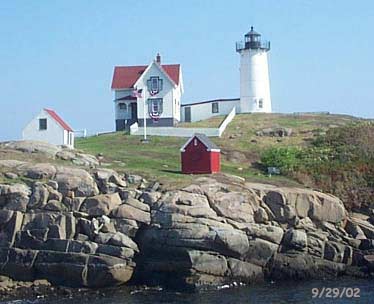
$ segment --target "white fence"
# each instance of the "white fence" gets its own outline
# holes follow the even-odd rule
[[[221,137],[221,136],[230,122],[233,120],[236,115],[236,109],[234,106],[233,108],[230,113],[229,113],[225,119],[221,124],[219,127],[219,135],[217,136]]]
[[[221,124],[218,128],[189,128],[167,127],[148,127],[146,131],[147,131],[147,135],[160,136],[188,137],[190,137],[196,133],[200,133],[204,134],[209,137],[221,137],[226,128],[228,124],[232,121],[236,114],[235,107],[234,107]],[[130,135],[144,135],[144,127],[138,127],[138,123],[134,123],[134,124],[130,126]]]

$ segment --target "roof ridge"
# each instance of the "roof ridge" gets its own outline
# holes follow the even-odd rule
[[[57,113],[57,112],[52,109],[44,108],[42,109],[49,114],[53,120],[59,124],[63,129],[68,131],[73,132],[73,130]]]

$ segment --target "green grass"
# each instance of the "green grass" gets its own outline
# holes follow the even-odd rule
[[[295,181],[289,178],[281,176],[274,176],[270,178],[259,169],[257,164],[263,151],[269,147],[294,146],[306,146],[316,134],[331,127],[343,125],[358,119],[352,117],[340,115],[318,115],[266,114],[240,114],[235,117],[221,138],[211,138],[222,149],[222,172],[237,175],[245,178],[249,181],[271,183],[281,185],[298,185]],[[142,175],[151,180],[159,180],[172,187],[190,182],[194,177],[180,173],[180,148],[185,142],[187,138],[167,137],[150,137],[150,142],[146,144],[140,142],[141,136],[131,136],[121,132],[98,136],[83,139],[77,139],[75,147],[93,155],[103,154],[103,162],[109,167],[119,171]],[[257,137],[255,132],[267,127],[293,127],[293,136],[283,138],[279,143],[278,138],[270,137]],[[225,117],[219,116],[200,122],[190,124],[191,127],[216,127]],[[229,157],[238,151],[246,158],[238,160]]]

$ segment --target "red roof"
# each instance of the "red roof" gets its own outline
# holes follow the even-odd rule
[[[43,109],[64,129],[68,131],[73,132],[72,128],[54,111],[50,109]]]
[[[136,82],[144,72],[148,66],[117,66],[114,70],[113,79],[111,89],[117,89],[132,88]],[[180,76],[180,64],[171,64],[169,65],[161,65],[161,66],[171,79],[178,85]]]

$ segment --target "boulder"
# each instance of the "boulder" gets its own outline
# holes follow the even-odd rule
[[[122,204],[116,208],[111,211],[111,216],[115,218],[123,218],[128,219],[147,224],[150,224],[151,220],[150,213],[148,212],[143,211],[130,205],[124,204]]]
[[[63,204],[67,207],[69,211],[78,211],[80,210],[82,205],[86,199],[85,197],[73,197],[75,198],[64,197],[63,200]]]
[[[254,222],[254,210],[258,209],[259,203],[257,197],[249,193],[229,192],[226,193],[222,192],[217,192],[211,199],[211,207],[216,211],[217,215],[232,219],[233,220],[239,222],[243,222],[247,223]]]
[[[22,225],[24,216],[21,212],[16,211],[4,210],[0,210],[0,248],[1,246],[8,247],[12,247],[14,243],[16,236],[17,232],[21,230]]]
[[[128,175],[127,178],[127,182],[131,184],[140,184],[143,180],[143,178],[141,176],[137,175]]]
[[[250,224],[243,228],[243,229],[247,234],[247,235],[255,238],[259,238],[276,244],[280,244],[282,240],[283,236],[283,229],[279,227],[275,226],[265,225],[254,224]]]
[[[366,220],[363,219],[356,216],[352,217],[351,216],[350,222],[357,225],[368,239],[374,239],[374,225],[373,225]]]
[[[264,197],[263,201],[270,209],[276,220],[283,223],[284,223],[291,219],[286,216],[290,214],[286,214],[285,207],[287,202],[285,197],[281,192],[275,191],[269,191]]]
[[[45,206],[44,205],[44,210],[53,211],[61,212],[62,211],[67,211],[67,207],[59,201],[55,200],[49,200]]]
[[[24,184],[0,185],[0,207],[2,206],[9,210],[12,210],[24,212],[26,211],[27,205],[29,202],[29,197],[31,193],[30,188]]]
[[[345,229],[353,238],[358,239],[366,239],[366,237],[363,231],[360,227],[360,226],[352,222],[352,221],[348,219],[346,224]]]
[[[71,160],[75,165],[80,166],[85,166],[93,168],[99,166],[99,162],[95,156],[89,154],[77,153],[76,153],[75,157]]]
[[[97,249],[96,252],[98,254],[102,254],[117,257],[123,259],[132,259],[134,256],[134,250],[131,249],[127,247],[120,247],[116,246],[99,244]]]
[[[335,262],[342,263],[343,261],[345,250],[345,246],[336,242],[333,242],[329,241],[331,242],[326,242],[325,246],[324,255],[324,259],[326,259]]]
[[[215,242],[224,248],[220,252],[235,256],[240,257],[246,254],[249,250],[249,246],[248,237],[243,233],[234,229],[230,230],[224,229],[214,229],[216,235]]]
[[[138,200],[130,197],[126,200],[126,204],[127,204],[133,207],[146,212],[150,212],[150,206],[146,204],[142,203]]]
[[[9,169],[15,169],[20,166],[27,163],[28,162],[16,160],[10,160],[4,159],[6,160],[0,160],[0,167],[6,168]]]
[[[342,221],[347,218],[347,213],[341,200],[336,197],[329,195],[321,193],[317,193],[316,198],[313,202],[311,209],[309,213],[311,218],[318,221],[324,221],[334,223],[338,223]]]
[[[273,127],[271,128],[266,128],[256,132],[256,135],[259,136],[280,137],[282,137],[291,136],[293,132],[292,128],[277,127]]]
[[[75,153],[71,150],[70,150],[64,149],[66,150],[59,151],[56,155],[57,158],[67,161],[70,161],[75,158]]]
[[[112,210],[117,208],[122,202],[120,197],[117,192],[113,194],[103,194],[87,198],[86,199],[82,205],[80,209],[80,211],[87,212],[90,216],[94,216],[109,215]]]
[[[5,172],[4,174],[5,178],[12,179],[17,179],[19,177],[16,173],[10,172]]]
[[[141,198],[144,202],[145,203],[149,205],[153,205],[154,204],[161,198],[162,194],[160,192],[156,192],[156,191],[151,192],[145,191],[141,196]]]
[[[244,260],[251,263],[262,267],[266,265],[271,258],[277,251],[279,246],[278,245],[268,241],[260,239],[261,238],[256,238],[249,241],[249,248],[245,255]]]
[[[95,178],[102,184],[109,183],[109,182],[121,187],[127,187],[127,185],[126,181],[122,179],[116,171],[110,169],[106,169],[100,168],[101,169],[96,169],[95,173]]]
[[[55,158],[56,154],[62,149],[57,146],[44,142],[38,141],[24,140],[22,141],[15,141],[4,143],[1,145],[3,148],[15,150],[27,153],[41,153],[50,158]]]
[[[260,266],[232,258],[227,258],[228,267],[230,275],[234,281],[238,281],[243,282],[249,284],[251,283],[262,282],[264,281],[264,275],[263,270]]]
[[[135,251],[135,252],[139,252],[138,246],[137,245],[131,238],[120,232],[117,232],[109,239],[108,244],[110,245],[122,247],[126,247],[131,249]]]
[[[34,183],[32,193],[28,207],[29,209],[38,208],[43,208],[46,204],[49,198],[49,192],[47,188],[44,184],[40,183]]]
[[[39,163],[37,164],[27,164],[20,167],[20,171],[27,177],[34,179],[53,179],[56,173],[56,169],[54,165],[47,163]]]
[[[304,250],[307,246],[307,236],[304,230],[297,230],[292,228],[290,229],[289,229],[285,232],[283,242],[284,246],[298,250]]]
[[[343,274],[346,270],[346,266],[340,263],[336,263],[311,256],[305,253],[288,253],[286,254],[278,253],[270,260],[266,267],[267,269],[266,274],[274,280],[295,280],[318,279],[334,278]]]
[[[268,223],[269,219],[269,217],[265,209],[260,207],[256,210],[254,214],[254,218],[256,223]]]
[[[209,202],[206,196],[194,193],[190,193],[185,191],[171,191],[164,194],[154,207],[156,209],[162,212],[169,213],[177,213],[194,217],[214,218],[218,217],[215,211],[211,209]]]
[[[225,276],[226,272],[228,271],[228,267],[227,262],[224,256],[212,253],[202,251],[192,250],[188,250],[188,256],[190,260],[191,266],[195,271],[218,276]]]
[[[89,175],[87,171],[81,169],[64,167],[58,167],[57,172],[55,178],[58,184],[59,190],[63,195],[67,195],[70,191],[74,192],[75,196],[93,196],[99,194],[99,191],[95,182],[91,176]]]

